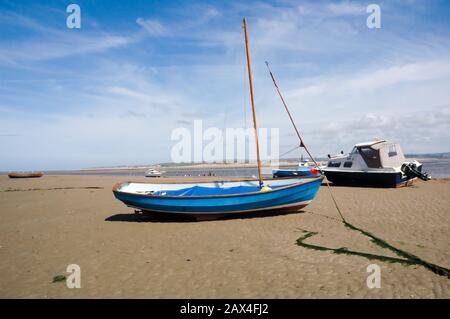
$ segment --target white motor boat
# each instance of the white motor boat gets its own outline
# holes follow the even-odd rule
[[[159,171],[155,169],[150,169],[146,171],[145,176],[148,177],[161,177],[164,172]]]
[[[399,144],[388,142],[384,140],[374,140],[374,141],[356,144],[350,154],[341,154],[334,156],[330,156],[326,167],[321,168],[328,180],[334,184],[367,186],[396,187],[411,185],[412,181],[418,178],[425,180],[432,179],[429,175],[422,172],[422,164],[417,161],[406,161],[405,157]]]

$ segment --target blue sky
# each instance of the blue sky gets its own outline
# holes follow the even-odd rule
[[[63,169],[110,165],[143,164],[170,161],[171,130],[183,126],[189,127],[194,119],[202,119],[206,127],[235,127],[250,126],[250,109],[241,18],[248,16],[257,110],[260,127],[280,127],[281,153],[292,148],[297,142],[265,68],[264,61],[269,61],[307,143],[315,154],[322,155],[350,149],[354,143],[381,137],[400,142],[405,152],[450,152],[450,6],[448,1],[189,1],[20,1],[0,0],[0,170]],[[71,2],[81,6],[82,29],[68,29],[66,8]],[[368,29],[366,8],[372,2],[381,6],[381,29]]]

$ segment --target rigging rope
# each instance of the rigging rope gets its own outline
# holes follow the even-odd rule
[[[244,90],[243,95],[243,127],[246,128],[247,128],[247,117],[246,112],[247,114],[247,108],[249,103],[247,101],[247,94],[249,90],[246,79],[247,74],[246,65],[245,63],[242,63],[243,73],[242,72],[243,78],[243,80],[242,78],[244,84],[243,89]],[[245,56],[245,51],[244,54]]]
[[[324,173],[304,142],[291,114],[285,101],[269,66],[269,64],[267,61],[265,62],[277,92],[282,102],[291,122],[299,139],[300,143],[298,147],[303,147],[315,165],[322,175],[326,175]],[[345,219],[339,207],[329,184],[328,179],[325,182],[329,191],[333,202],[343,222],[345,222]]]
[[[281,158],[291,152],[301,147],[299,146],[295,146],[295,147],[284,153],[279,156]]]

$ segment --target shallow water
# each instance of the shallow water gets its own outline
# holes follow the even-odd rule
[[[254,168],[237,168],[215,169],[180,169],[162,168],[161,170],[165,171],[164,176],[172,177],[181,176],[211,176],[221,176],[244,177],[250,177],[258,175],[256,167]],[[47,175],[90,175],[113,176],[144,176],[146,169],[130,169],[128,170],[90,170],[68,171],[48,171],[44,173]],[[450,159],[441,160],[439,159],[435,159],[431,160],[423,160],[423,171],[429,173],[432,177],[441,178],[450,178]],[[295,169],[295,166],[291,167],[284,167],[284,169]]]
[[[450,159],[445,159],[447,160],[437,160],[423,161],[423,167],[422,171],[427,172],[432,176],[430,177],[438,177],[442,178],[446,177],[450,177]]]

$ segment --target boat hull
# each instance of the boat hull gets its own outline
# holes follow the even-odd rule
[[[320,175],[321,174],[314,174],[310,171],[312,170],[274,170],[273,173],[272,172],[274,178],[287,177],[316,177]]]
[[[275,210],[297,210],[304,207],[312,201],[320,187],[323,176],[292,185],[264,192],[259,192],[221,196],[182,196],[178,197],[166,196],[155,196],[143,194],[128,193],[120,191],[120,184],[113,189],[114,196],[128,206],[141,210],[168,213],[195,215],[210,215],[215,214],[224,215],[238,213],[253,212]]]
[[[22,178],[39,178],[43,176],[43,173],[41,172],[38,172],[34,173],[10,173],[8,174],[9,178],[17,179]]]
[[[382,187],[387,188],[400,187],[407,186],[411,185],[416,178],[410,178],[405,176],[400,172],[356,172],[336,171],[324,170],[324,173],[328,180],[334,184],[338,185],[353,186]]]

